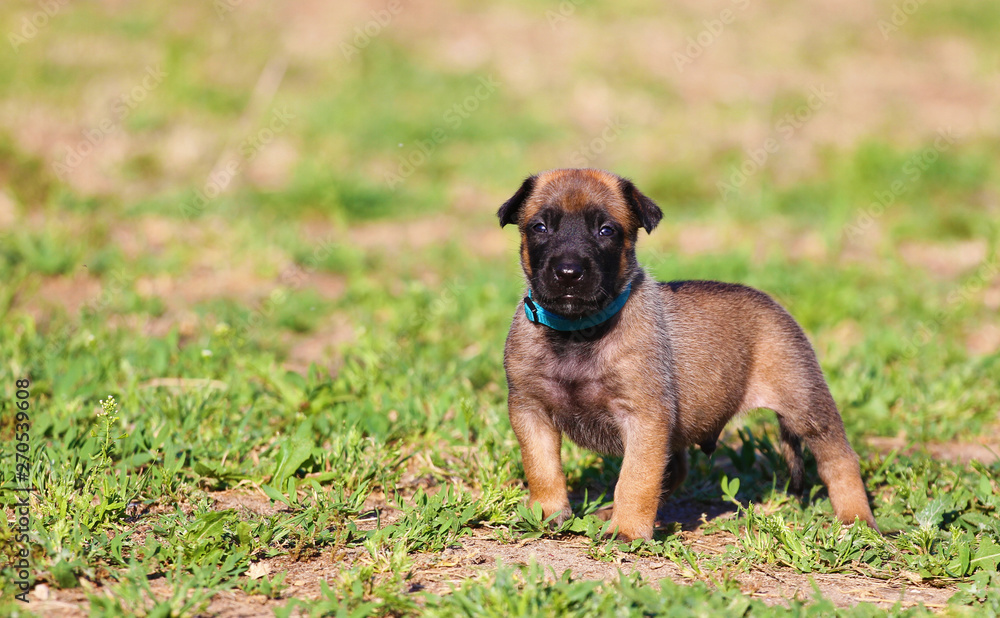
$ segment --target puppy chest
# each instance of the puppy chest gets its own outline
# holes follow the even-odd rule
[[[545,403],[556,426],[574,442],[583,447],[600,452],[620,455],[623,451],[623,446],[618,419],[613,412],[615,395],[614,391],[598,380],[547,380]]]
[[[608,404],[613,396],[601,381],[594,379],[572,379],[564,377],[549,377],[544,380],[544,386],[541,393],[548,407],[557,413],[572,411],[576,413],[583,413],[603,415],[607,413]]]

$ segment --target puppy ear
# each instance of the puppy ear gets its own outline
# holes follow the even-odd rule
[[[516,224],[520,210],[524,203],[533,192],[537,176],[533,175],[526,178],[516,193],[501,206],[497,213],[501,227],[511,223]]]
[[[639,191],[630,180],[621,177],[619,180],[620,189],[623,196],[634,212],[643,228],[649,233],[654,229],[662,218],[663,214],[661,209],[649,198]]]

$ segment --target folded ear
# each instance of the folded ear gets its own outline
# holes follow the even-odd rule
[[[537,176],[533,175],[526,178],[516,193],[501,206],[497,213],[502,228],[509,223],[516,224],[520,210],[524,203],[533,192]]]
[[[649,233],[653,230],[662,218],[663,214],[661,209],[649,198],[639,191],[630,180],[621,177],[619,180],[620,189],[626,201],[629,205],[644,229]]]

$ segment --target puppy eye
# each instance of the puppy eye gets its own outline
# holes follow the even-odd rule
[[[612,226],[608,225],[603,225],[599,230],[599,235],[603,236],[608,237],[614,236],[616,232]]]
[[[541,233],[545,233],[548,231],[547,226],[543,223],[540,222],[535,224],[532,228],[535,232]]]

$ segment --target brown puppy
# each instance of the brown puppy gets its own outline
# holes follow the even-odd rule
[[[635,244],[640,226],[650,233],[662,217],[661,209],[627,180],[600,170],[569,169],[545,172],[529,178],[498,211],[501,226],[516,222],[521,232],[521,261],[530,293],[517,309],[506,343],[504,361],[509,387],[509,416],[521,448],[529,489],[529,505],[539,502],[546,517],[556,514],[560,523],[571,516],[560,453],[562,433],[585,448],[623,457],[609,529],[625,539],[651,538],[658,503],[681,484],[687,472],[685,448],[696,444],[710,453],[725,424],[739,412],[766,407],[778,413],[783,454],[791,472],[790,488],[799,493],[803,488],[802,439],[815,456],[837,518],[848,524],[858,518],[877,530],[862,481],[857,457],[845,437],[843,424],[811,346],[795,320],[766,294],[745,286],[707,281],[656,282],[650,279],[635,260]]]

